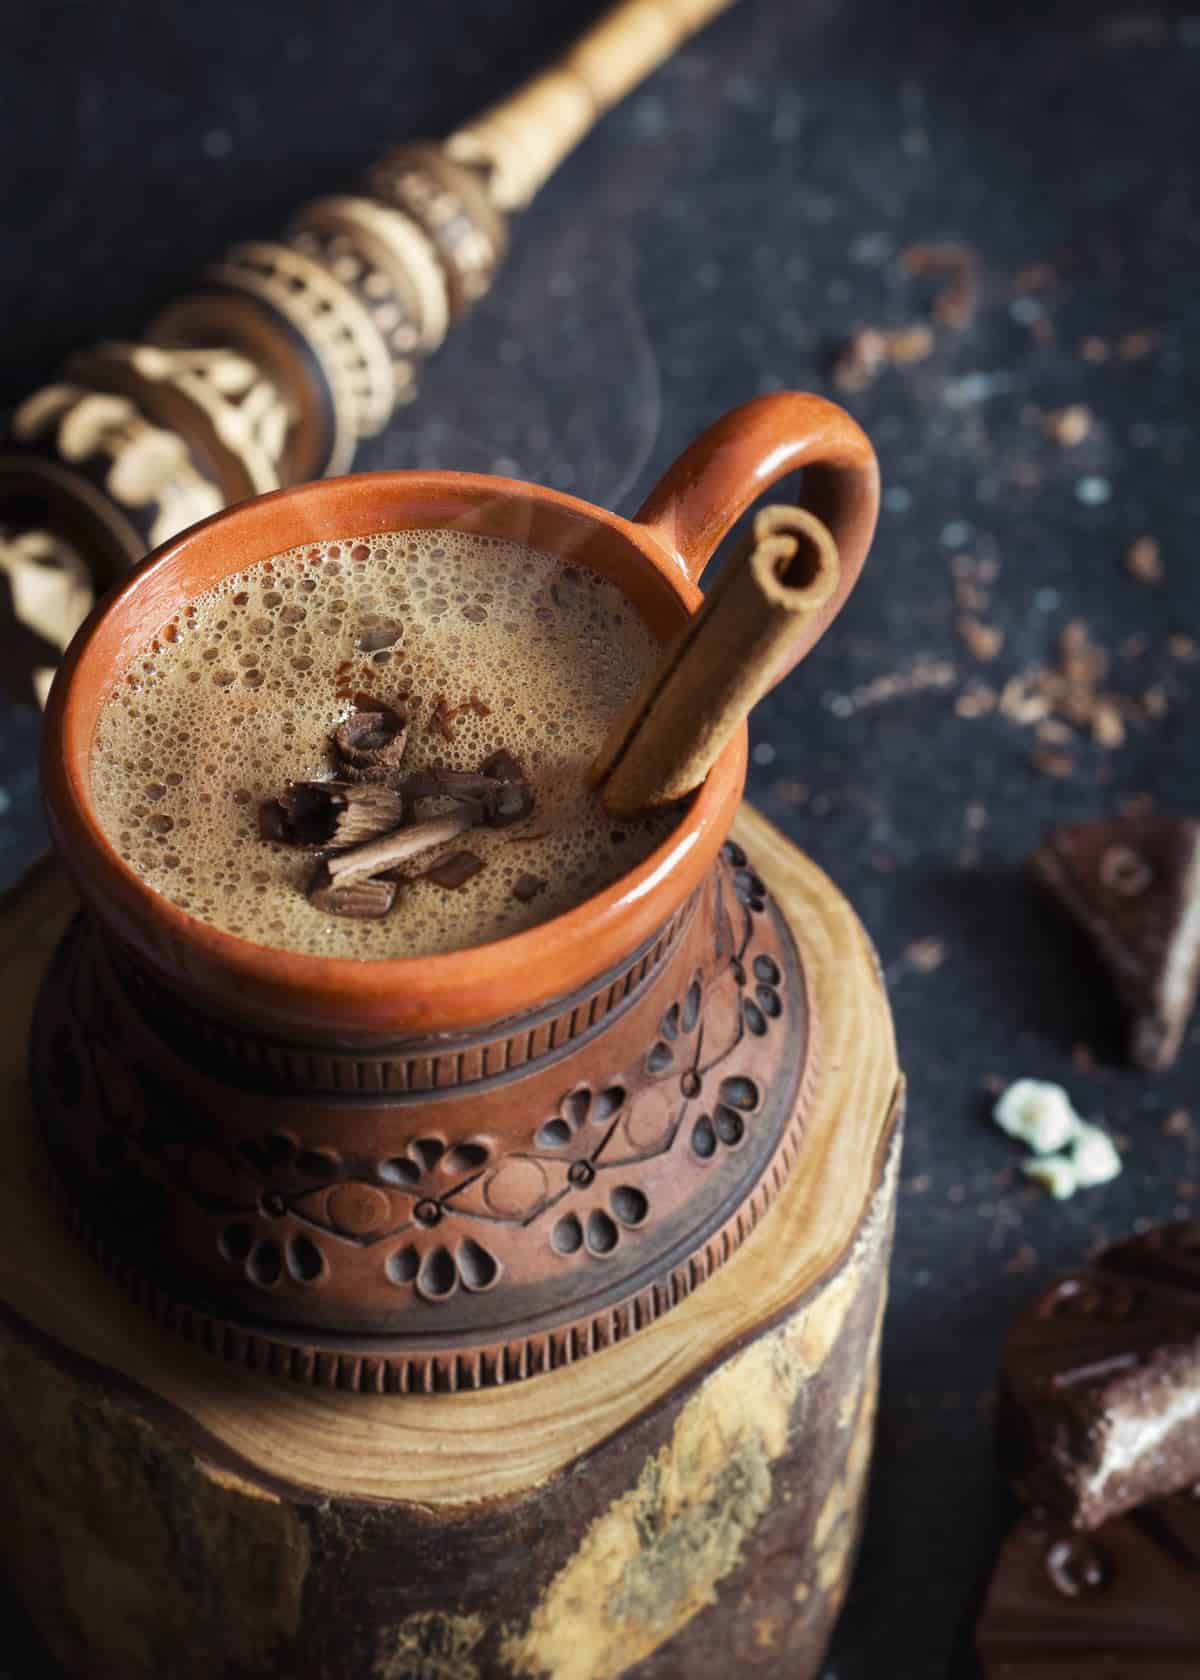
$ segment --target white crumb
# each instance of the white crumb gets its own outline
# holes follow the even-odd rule
[[[1065,1089],[1057,1084],[1026,1078],[1018,1080],[1008,1087],[994,1107],[993,1118],[1005,1132],[1023,1142],[1040,1155],[1056,1152],[1073,1142],[1084,1123],[1076,1112]]]
[[[1085,1188],[1105,1184],[1116,1178],[1123,1169],[1120,1157],[1109,1135],[1098,1127],[1082,1122],[1071,1148],[1071,1162],[1078,1188]]]
[[[1075,1169],[1070,1159],[1064,1155],[1050,1155],[1036,1157],[1024,1163],[1022,1169],[1025,1174],[1040,1184],[1057,1200],[1064,1200],[1073,1196],[1079,1185]]]
[[[1107,1184],[1121,1173],[1122,1163],[1110,1136],[1102,1129],[1081,1119],[1063,1086],[1032,1079],[1021,1079],[1010,1085],[997,1102],[992,1114],[997,1124],[1011,1136],[1025,1143],[1034,1153],[1034,1158],[1022,1164],[1024,1173],[1044,1187],[1057,1200],[1069,1199],[1077,1190]]]

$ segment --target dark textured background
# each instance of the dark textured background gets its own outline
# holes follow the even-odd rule
[[[991,1471],[989,1399],[1002,1329],[1014,1306],[1057,1266],[1134,1221],[1192,1208],[1200,1134],[1165,1133],[1164,1117],[1193,1099],[1200,1054],[1195,1030],[1176,1073],[1153,1079],[1120,1069],[1118,1023],[1082,947],[1027,888],[1020,865],[1045,825],[1097,813],[1138,792],[1174,808],[1196,807],[1198,665],[1166,648],[1200,624],[1197,294],[1200,11],[879,0],[744,0],[606,121],[515,226],[515,250],[493,293],[428,368],[422,397],[363,464],[493,469],[549,482],[628,512],[699,427],[752,393],[787,386],[830,391],[837,349],[857,326],[928,320],[931,288],[904,277],[897,256],[913,240],[959,238],[978,252],[981,308],[966,331],[938,330],[934,355],[846,399],[877,441],[888,495],[873,559],[837,629],[756,719],[751,794],[848,892],[880,945],[912,1093],[877,1458],[866,1550],[826,1672],[838,1680],[967,1675],[963,1622],[1007,1512]],[[388,4],[42,3],[9,14],[0,86],[4,171],[1,399],[17,399],[73,347],[136,327],[227,242],[273,231],[306,196],[341,186],[393,139],[441,134],[519,78],[598,9],[575,0]],[[1145,654],[1115,659],[1111,686],[1130,695],[1163,683],[1169,709],[1111,752],[1080,740],[1071,776],[1055,781],[1032,768],[1033,732],[997,715],[967,720],[955,711],[962,689],[1053,660],[1057,635],[1075,617],[1106,647],[1145,631]],[[1124,1178],[1059,1207],[1012,1172],[1021,1152],[986,1124],[986,1078],[1056,1077],[1128,1142]],[[4,703],[0,750],[0,878],[13,879],[44,843],[33,781],[36,713],[16,696]],[[985,618],[1006,633],[996,662],[978,666],[957,634],[953,565],[965,555],[999,564]],[[865,683],[947,661],[950,686],[862,704]],[[1073,450],[1045,438],[1038,413],[1085,402],[1094,428]],[[1120,560],[1131,538],[1158,538],[1167,580],[1155,588],[1131,580]],[[1146,353],[1085,361],[1081,341],[1152,334]],[[925,974],[905,954],[930,936],[944,942],[945,961]],[[22,696],[23,675],[3,660],[0,681]],[[1077,1067],[1076,1045],[1091,1047],[1096,1071]]]

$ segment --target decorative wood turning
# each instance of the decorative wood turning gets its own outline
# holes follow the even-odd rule
[[[528,203],[539,186],[608,109],[731,0],[625,0],[602,17],[555,64],[443,143],[402,144],[368,169],[360,187],[301,208],[279,239],[242,243],[211,266],[193,291],[154,317],[141,343],[108,343],[71,358],[58,380],[25,399],[13,416],[8,444],[0,447],[0,540],[8,545],[36,532],[39,546],[81,555],[100,589],[157,544],[232,501],[350,468],[358,441],[381,431],[397,408],[415,397],[420,363],[491,284],[508,246],[507,213]]]

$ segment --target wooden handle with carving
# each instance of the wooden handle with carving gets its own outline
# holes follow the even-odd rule
[[[414,397],[420,363],[490,285],[507,248],[506,211],[524,202],[602,114],[730,0],[626,0],[604,16],[551,67],[445,144],[405,144],[376,162],[357,186],[302,207],[280,238],[245,242],[223,255],[193,291],[158,314],[139,343],[107,343],[71,358],[59,378],[18,406],[0,456],[0,565],[17,613],[36,595],[40,617],[31,630],[48,667],[75,625],[44,620],[54,592],[12,585],[17,570],[57,565],[74,580],[82,568],[102,587],[176,532],[233,501],[350,468],[358,441],[383,429],[398,406]],[[78,616],[76,594],[62,590],[69,612]]]
[[[683,41],[732,4],[734,0],[625,0],[608,11],[550,67],[452,136],[446,147],[456,160],[486,168],[493,201],[506,211],[524,206],[602,115],[676,50]]]

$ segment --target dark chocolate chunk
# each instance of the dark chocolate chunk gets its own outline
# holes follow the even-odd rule
[[[407,731],[406,720],[392,708],[377,702],[372,709],[358,709],[338,727],[333,736],[334,749],[346,777],[353,780],[385,779],[396,774],[404,753]]]
[[[1131,1057],[1143,1069],[1162,1069],[1175,1060],[1195,1000],[1200,969],[1200,822],[1142,811],[1052,833],[1033,859],[1032,869],[1090,936],[1132,1018]]]
[[[292,783],[280,799],[264,805],[260,814],[260,827],[265,838],[299,846],[341,849],[360,845],[398,828],[406,818],[406,802],[403,794],[376,782],[321,781]]]
[[[280,800],[273,799],[262,802],[259,807],[258,818],[260,836],[264,841],[272,843],[286,843],[288,839],[288,823],[286,813]]]
[[[488,826],[495,828],[508,827],[522,820],[531,813],[535,805],[534,794],[519,760],[508,750],[502,748],[489,756],[480,767],[481,774],[493,778],[501,785],[496,795],[485,804],[484,819]]]
[[[389,879],[364,877],[341,884],[331,883],[324,874],[319,874],[310,885],[307,896],[313,907],[324,913],[359,919],[380,919],[389,913],[394,903],[398,889],[396,881]]]
[[[502,785],[498,779],[478,772],[467,772],[442,769],[429,769],[410,773],[397,785],[409,800],[415,801],[430,798],[445,797],[482,804],[496,795]]]
[[[1159,1227],[1105,1251],[1043,1292],[1019,1317],[1008,1335],[1003,1362],[998,1441],[1001,1465],[1024,1499],[1050,1510],[1079,1529],[1092,1529],[1128,1508],[1200,1481],[1200,1220]]]
[[[522,903],[528,903],[544,891],[548,884],[546,879],[527,872],[519,875],[512,887],[512,896]]]
[[[488,827],[503,828],[516,824],[532,813],[535,802],[531,788],[525,781],[502,781],[498,786],[496,793],[483,803],[483,820]]]
[[[526,782],[528,779],[520,762],[511,752],[502,748],[488,757],[480,766],[481,773],[501,781],[514,782]]]
[[[977,1627],[977,1648],[984,1680],[1191,1680],[1200,1673],[1200,1497],[1191,1489],[1146,1506],[1086,1536],[1077,1534],[1051,1518],[1026,1516],[1001,1548]]]
[[[453,853],[444,858],[425,872],[424,878],[443,888],[454,890],[460,888],[484,869],[484,861],[474,853],[464,850]]]

